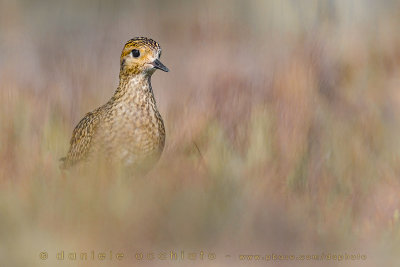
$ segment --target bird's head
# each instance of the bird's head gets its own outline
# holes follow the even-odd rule
[[[127,75],[135,75],[139,74],[152,75],[155,71],[157,69],[167,72],[169,71],[167,67],[162,64],[160,60],[161,52],[161,48],[159,44],[153,40],[145,37],[137,37],[128,41],[125,45],[122,51],[121,56],[120,62],[121,66],[120,68],[121,72]]]

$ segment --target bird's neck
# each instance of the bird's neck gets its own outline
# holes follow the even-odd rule
[[[113,97],[114,100],[120,100],[127,99],[140,98],[143,96],[147,96],[151,97],[155,102],[151,84],[151,75],[145,74],[137,74],[135,75],[120,75],[119,85]]]

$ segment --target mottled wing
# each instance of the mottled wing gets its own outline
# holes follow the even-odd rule
[[[67,156],[61,159],[62,163],[60,167],[64,169],[68,168],[78,162],[85,159],[89,152],[93,137],[95,133],[99,123],[100,119],[100,109],[87,113],[83,119],[78,123],[73,132],[72,137],[70,141],[70,148]]]

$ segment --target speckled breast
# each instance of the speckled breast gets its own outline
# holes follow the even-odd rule
[[[112,161],[117,161],[126,166],[141,168],[145,166],[151,167],[160,157],[164,147],[165,141],[165,133],[163,121],[158,111],[150,105],[137,105],[131,102],[117,103],[113,108],[108,111],[101,126],[103,129],[99,132],[103,133],[99,139],[102,152]]]

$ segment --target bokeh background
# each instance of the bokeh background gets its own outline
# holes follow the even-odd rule
[[[207,0],[199,1],[103,1],[1,0],[0,9],[0,266],[161,266],[255,266],[267,264],[271,266],[398,266],[400,245],[400,3],[396,1],[316,1]],[[107,101],[118,85],[119,57],[124,43],[134,36],[148,36],[159,42],[163,49],[162,61],[171,71],[154,73],[152,82],[159,109],[164,119],[167,131],[166,148],[157,166],[146,176],[127,179],[119,174],[98,168],[91,173],[70,172],[63,174],[58,170],[59,158],[65,155],[73,128],[84,114]],[[248,262],[237,259],[239,254],[266,255],[272,253],[290,255],[336,254],[362,254],[368,256],[366,261],[314,261]],[[176,251],[216,253],[218,260],[210,261],[136,261],[135,253]],[[92,252],[124,252],[124,261],[56,260],[57,252]],[[39,252],[48,252],[48,260],[40,260]]]

